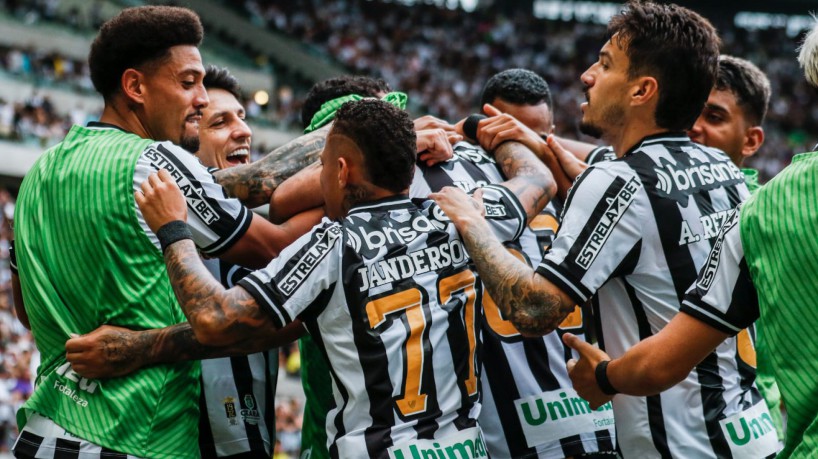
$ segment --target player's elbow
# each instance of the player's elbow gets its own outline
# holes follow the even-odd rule
[[[212,314],[202,314],[196,317],[191,317],[190,322],[197,341],[202,345],[214,347],[232,345],[240,340],[231,330],[230,323],[222,317],[217,317]]]

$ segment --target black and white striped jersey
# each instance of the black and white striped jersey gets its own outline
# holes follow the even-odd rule
[[[573,354],[561,341],[562,332],[556,331],[540,338],[523,338],[486,293],[483,298],[485,319],[482,324],[483,343],[481,382],[483,401],[479,419],[490,454],[495,458],[562,458],[590,452],[614,451],[614,421],[610,405],[599,411],[593,412],[573,389],[564,364]],[[454,145],[455,156],[449,161],[432,167],[420,165],[410,191],[424,196],[445,186],[457,186],[467,191],[489,183],[499,183],[505,180],[494,159],[480,147],[464,142]],[[558,202],[553,201],[531,221],[519,239],[505,243],[507,249],[531,266],[538,266],[546,248],[550,245],[558,226]],[[584,337],[585,325],[581,309],[577,307],[561,326],[562,330]],[[574,405],[566,412],[566,400]]]
[[[602,161],[612,160],[616,159],[616,155],[612,147],[608,146],[601,146],[595,148],[589,152],[585,159],[585,162],[590,165],[598,163]]]
[[[299,316],[330,364],[336,406],[328,413],[327,428],[332,458],[363,457],[414,457],[448,448],[470,451],[472,458],[486,452],[476,419],[479,412],[479,324],[482,314],[482,283],[475,272],[454,226],[433,201],[413,202],[407,196],[397,196],[353,207],[341,222],[324,221],[287,248],[264,269],[250,274],[239,282],[269,313],[279,328]],[[518,198],[501,185],[484,186],[484,202],[487,218],[501,241],[518,238],[526,219]]]
[[[169,142],[156,142],[148,146],[138,158],[134,173],[133,190],[140,191],[142,183],[148,179],[149,175],[165,168],[176,181],[186,198],[188,206],[188,225],[192,232],[194,241],[201,251],[209,256],[217,256],[228,249],[245,234],[251,223],[254,214],[236,199],[227,197],[224,189],[215,182],[209,169],[205,168],[196,157],[185,150]],[[148,226],[134,200],[134,207],[141,227],[154,245],[161,250],[158,239]]]
[[[694,144],[683,134],[666,134],[646,137],[620,159],[601,162],[585,171],[578,179],[568,197],[557,237],[537,271],[580,302],[593,296],[600,344],[612,357],[619,357],[630,347],[662,329],[679,310],[686,290],[696,279],[699,267],[703,266],[721,225],[736,206],[749,195],[742,174],[721,151]],[[625,457],[732,457],[719,421],[756,405],[761,399],[752,382],[755,375],[739,370],[735,339],[729,339],[692,371],[684,381],[659,395],[648,397],[615,396],[613,404],[618,426],[618,443]]]
[[[199,445],[202,459],[239,457],[243,459],[270,459],[275,441],[275,411],[274,402],[278,371],[278,349],[242,356],[202,360],[199,435]],[[204,261],[211,274],[229,289],[251,271],[237,265],[217,259],[209,259]]]

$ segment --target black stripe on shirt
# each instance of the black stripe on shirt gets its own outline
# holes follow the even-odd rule
[[[670,458],[672,457],[669,447],[667,433],[664,422],[664,418],[661,399],[661,395],[645,396],[648,414],[648,419],[651,436],[654,446],[660,454],[662,458]],[[650,337],[652,333],[645,309],[641,302],[637,296],[635,290],[627,281],[623,279],[623,283],[631,304],[633,308],[638,328],[640,341]]]
[[[719,421],[726,407],[724,396],[724,383],[719,371],[718,355],[714,352],[709,355],[699,364],[695,368],[699,383],[705,427],[713,450],[718,457],[730,457],[730,448],[721,428]]]
[[[488,384],[488,389],[492,395],[503,433],[504,440],[512,457],[525,457],[536,454],[536,449],[527,447],[527,441],[523,433],[521,424],[513,401],[522,398],[513,380],[513,372],[505,355],[505,351],[501,340],[494,333],[484,319],[483,324],[484,345],[483,350],[483,368]],[[512,400],[511,404],[507,400]]]
[[[44,438],[28,431],[24,430],[20,435],[13,449],[13,452],[16,458],[30,459],[34,459]]]
[[[78,459],[80,451],[80,442],[68,440],[63,438],[57,438],[54,451],[53,459]]]
[[[253,411],[257,411],[260,416],[263,407],[259,406],[258,399],[253,389],[253,379],[252,370],[247,356],[230,357],[231,367],[241,409],[248,410],[247,417],[243,421],[250,449],[252,451],[267,453],[263,438],[261,434],[258,422],[248,421],[249,418],[254,415]],[[252,408],[248,403],[252,403]]]

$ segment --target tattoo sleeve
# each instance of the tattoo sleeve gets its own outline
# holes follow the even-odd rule
[[[556,184],[550,170],[524,144],[513,141],[508,141],[499,145],[494,152],[495,160],[509,180],[503,183],[517,196],[524,207],[529,218],[536,216],[545,206],[556,193]]]
[[[197,340],[204,345],[221,346],[231,345],[252,337],[271,333],[276,329],[269,315],[259,307],[254,298],[245,290],[239,286],[226,290],[210,273],[202,262],[192,240],[183,240],[170,245],[166,250],[164,255],[170,281],[180,305],[191,326]]]
[[[324,147],[325,141],[331,125],[326,126],[309,134],[303,135],[276,149],[263,158],[253,163],[234,167],[218,171],[214,175],[216,181],[226,190],[229,195],[238,199],[248,207],[257,207],[269,202],[273,192],[279,184],[300,170],[316,161]]]
[[[484,219],[478,219],[460,234],[468,251],[489,293],[503,313],[523,335],[543,335],[552,332],[575,307],[564,304],[559,295],[552,293],[547,282],[530,267],[516,258],[507,251],[493,233]]]

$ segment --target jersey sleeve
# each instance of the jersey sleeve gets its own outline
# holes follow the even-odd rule
[[[602,168],[595,166],[588,169],[579,177],[569,193],[562,216],[562,221],[552,245],[538,267],[537,272],[559,287],[579,304],[585,302],[606,282],[615,275],[629,274],[635,266],[641,241],[644,208],[647,204],[647,196],[641,182],[635,174],[620,173],[619,169]]]
[[[211,256],[217,256],[231,247],[249,228],[253,214],[237,200],[228,197],[222,187],[214,181],[212,174],[192,154],[169,142],[157,142],[148,146],[137,161],[134,177],[134,190],[138,191],[149,175],[162,169],[166,169],[176,181],[186,198],[188,207],[188,224],[192,232],[194,241],[201,251]],[[148,227],[137,206],[137,214],[141,225],[155,246],[159,247],[158,239]]]
[[[272,260],[266,268],[251,273],[236,283],[249,292],[260,306],[268,309],[276,326],[280,328],[289,323],[320,298],[331,293],[333,287],[340,278],[341,262],[343,251],[342,225],[325,220],[321,224],[284,249],[278,257]]]
[[[483,202],[485,210],[485,217],[493,231],[500,241],[504,242],[516,240],[520,237],[527,224],[527,217],[523,207],[516,195],[503,185],[492,184],[482,187],[483,193]]]
[[[696,281],[686,293],[680,310],[725,333],[735,335],[753,323],[759,316],[758,297],[747,266],[740,237],[739,222],[740,206],[725,222]]]

